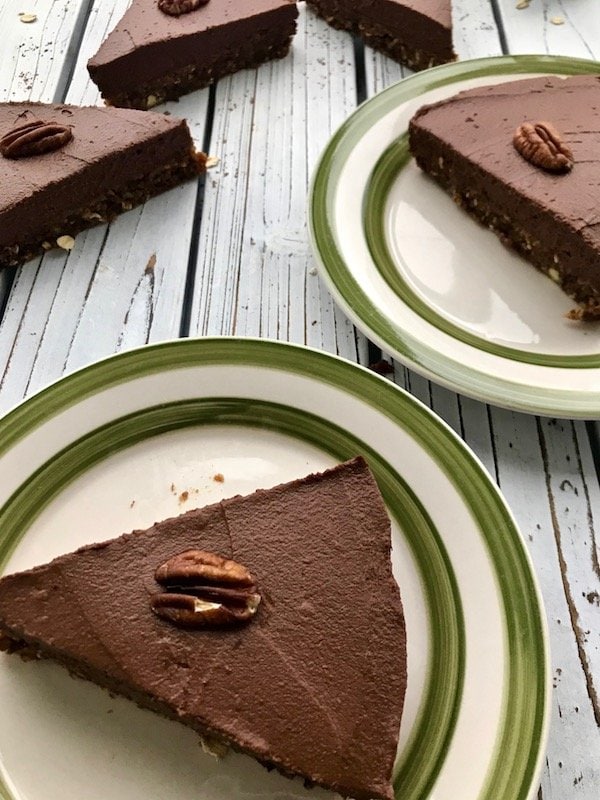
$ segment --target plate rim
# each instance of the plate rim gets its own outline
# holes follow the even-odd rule
[[[322,151],[311,177],[308,198],[308,223],[309,237],[319,272],[335,300],[345,313],[371,340],[406,366],[447,388],[478,400],[516,411],[575,419],[600,419],[600,390],[572,391],[564,380],[561,388],[539,386],[513,377],[501,377],[493,370],[465,364],[463,360],[439,353],[381,311],[362,289],[346,265],[336,243],[335,223],[329,217],[328,208],[331,193],[330,172],[340,158],[339,151],[353,133],[354,126],[364,124],[364,118],[374,122],[396,105],[413,99],[435,88],[486,75],[558,74],[567,75],[600,73],[600,62],[588,59],[533,54],[512,56],[507,55],[461,61],[436,67],[400,80],[363,102],[338,128]],[[569,373],[565,368],[539,367],[545,369]],[[469,350],[481,353],[479,349],[461,342]],[[511,361],[494,355],[503,364]],[[441,332],[451,343],[455,340]],[[359,143],[363,137],[355,134]]]
[[[363,437],[316,414],[291,405],[264,399],[218,396],[212,397],[208,391],[204,396],[150,404],[110,420],[69,441],[59,452],[47,459],[28,476],[0,507],[0,572],[13,551],[28,533],[30,527],[51,502],[73,483],[108,459],[164,435],[213,425],[272,432],[308,444],[340,462],[361,453],[376,476],[390,516],[402,532],[402,538],[416,565],[429,627],[429,651],[425,687],[400,759],[396,759],[392,781],[404,797],[421,798],[424,788],[434,784],[443,766],[456,726],[464,686],[466,639],[463,609],[453,565],[442,536],[421,500],[395,467]],[[427,768],[418,767],[423,753],[427,754]],[[430,719],[437,720],[435,730],[430,727]],[[126,383],[117,389],[126,392]]]
[[[488,489],[486,513],[492,505],[502,516],[511,533],[511,544],[528,583],[527,604],[538,628],[539,642],[534,660],[539,674],[536,719],[537,746],[529,749],[527,763],[530,775],[520,778],[528,782],[519,787],[518,799],[533,798],[537,790],[547,744],[550,724],[551,670],[548,629],[540,587],[524,538],[504,498],[477,457],[451,428],[422,403],[400,387],[349,360],[312,348],[274,340],[242,337],[207,337],[166,341],[122,352],[86,366],[56,381],[16,406],[0,420],[0,457],[16,443],[62,411],[108,387],[153,373],[189,367],[224,365],[224,356],[229,356],[226,366],[241,362],[247,366],[290,371],[338,388],[373,406],[405,431],[422,446],[446,475],[473,516],[484,543],[490,544],[468,497],[468,489],[461,485],[448,466],[458,457]],[[419,433],[402,420],[402,408],[407,406],[417,415],[423,429]],[[425,442],[433,436],[433,429],[451,446],[439,452]],[[489,781],[498,762],[497,752],[502,744],[498,740],[486,774]],[[510,616],[502,594],[503,625],[508,628]],[[497,572],[497,561],[492,553],[487,553]],[[503,712],[500,728],[506,730],[506,716]],[[507,659],[511,664],[510,651],[507,647]],[[481,796],[489,797],[484,787]],[[371,398],[364,396],[368,388]],[[132,363],[138,369],[132,373]]]

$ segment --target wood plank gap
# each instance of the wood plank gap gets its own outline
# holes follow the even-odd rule
[[[507,55],[510,52],[507,38],[503,23],[502,14],[500,9],[498,0],[491,0],[491,7],[495,23],[497,27],[497,33],[503,55]]]
[[[363,40],[357,36],[353,36],[353,43],[355,67],[356,95],[358,106],[368,98],[368,92],[366,76],[365,53],[365,48]]]
[[[198,181],[195,203],[195,211],[194,215],[186,276],[184,292],[182,302],[181,317],[179,331],[179,338],[189,338],[196,273],[196,265],[199,254],[199,239],[204,201],[206,182],[206,175],[201,175]]]
[[[457,407],[459,426],[459,433],[461,438],[465,441],[466,435],[466,431],[463,410],[463,404],[461,395],[457,395]]]
[[[585,423],[588,436],[590,443],[590,448],[598,480],[600,483],[600,430],[599,423],[594,421],[589,421]]]
[[[53,102],[58,103],[64,102],[72,81],[77,62],[78,55],[92,10],[94,4],[94,0],[89,0],[81,6],[81,7],[75,22],[71,38],[67,50],[65,58],[57,83],[53,99]]]
[[[7,267],[2,270],[2,274],[0,276],[0,326],[7,306],[10,293],[16,274],[16,267]]]
[[[553,531],[556,545],[564,594],[575,639],[580,662],[584,674],[586,686],[596,724],[600,729],[600,699],[595,689],[589,661],[583,643],[584,632],[581,628],[579,615],[567,576],[567,565],[563,556],[562,533],[558,519],[555,500],[552,490],[550,474],[550,461],[545,438],[539,416],[536,421],[538,436],[544,469],[546,486]]]
[[[596,539],[596,533],[594,525],[593,507],[593,503],[590,497],[590,492],[588,487],[588,483],[584,478],[583,486],[587,509],[587,516],[591,537],[591,563],[594,574],[600,579],[600,564],[598,560],[598,549]],[[577,458],[577,465],[582,477],[586,475],[586,470],[584,466],[578,438],[575,428],[576,423],[572,422],[571,425],[573,433],[573,441]],[[597,460],[598,452],[594,453],[594,446],[590,437],[590,447],[595,469],[598,471],[598,464]]]
[[[12,340],[9,336],[2,340],[7,343],[7,350],[6,355],[3,359],[5,366],[4,372],[0,377],[0,396],[2,396],[7,375],[12,366],[13,355],[17,346],[17,341],[22,328],[25,314],[18,321]],[[38,259],[34,269],[33,265],[25,282],[29,284],[24,290],[25,302],[25,311],[28,308],[31,300],[31,288],[40,269],[41,259]],[[18,286],[19,278],[22,277],[22,272],[15,267],[15,274],[13,279],[13,283]],[[8,407],[12,407],[13,403],[9,403]],[[10,299],[10,293],[7,298]],[[31,282],[28,281],[31,277]]]
[[[373,364],[375,364],[382,360],[382,350],[378,346],[371,342],[372,341],[367,340],[368,364],[369,368]]]
[[[207,175],[203,174],[198,180],[188,262],[181,314],[179,333],[179,338],[189,338],[196,276],[196,265],[199,254],[200,233],[204,204]],[[209,93],[202,146],[202,150],[209,155],[214,123],[217,85],[213,83],[209,88]]]
[[[493,434],[495,428],[490,405],[487,405],[487,416],[489,429],[493,433],[490,437],[490,442],[494,473],[493,478],[501,490],[500,475],[498,455],[495,436]]]

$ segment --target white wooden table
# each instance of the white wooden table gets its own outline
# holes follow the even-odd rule
[[[214,89],[197,92],[172,105],[173,113],[187,117],[198,143],[221,161],[198,186],[191,182],[124,215],[109,227],[101,226],[79,236],[71,255],[59,251],[0,276],[0,413],[62,375],[96,359],[133,346],[174,337],[213,334],[258,335],[309,344],[365,364],[380,357],[337,308],[316,273],[307,238],[305,204],[309,175],[329,136],[361,100],[404,76],[402,68],[317,20],[302,4],[298,32],[289,58],[222,80]],[[440,414],[476,452],[505,495],[526,537],[542,587],[550,626],[554,681],[552,730],[539,798],[546,800],[598,800],[600,792],[600,439],[593,423],[540,419],[491,407],[441,389],[396,363],[393,379]],[[89,105],[99,102],[98,90],[89,82],[84,64],[129,3],[124,0],[0,0],[0,100],[57,100]],[[455,44],[461,59],[505,53],[552,53],[600,59],[600,0],[531,0],[528,8],[518,9],[516,0],[454,0]],[[36,23],[19,22],[18,11],[36,13]]]

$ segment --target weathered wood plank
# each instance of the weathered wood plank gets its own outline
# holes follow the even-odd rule
[[[500,38],[491,3],[472,2],[474,0],[453,0],[452,5],[453,31],[453,38],[455,50],[460,60],[499,55],[502,53]]]
[[[583,476],[594,476],[594,468],[583,425],[563,420],[540,420],[540,435],[542,454],[546,465],[547,484],[553,518],[561,523],[555,527],[556,543],[560,558],[564,592],[578,645],[581,664],[585,674],[588,691],[597,725],[600,726],[600,541],[595,526],[600,508],[600,494],[598,483],[592,479],[585,480]]]
[[[573,3],[566,0],[532,0],[527,7],[518,8],[521,4],[513,0],[497,0],[497,4],[510,53],[547,53],[585,58],[600,58],[600,13],[596,0],[577,0]]]
[[[35,100],[50,102],[56,99],[62,88],[62,78],[69,69],[74,55],[70,50],[70,46],[85,18],[89,0],[37,0],[20,4],[10,0],[0,0],[0,30],[2,34],[2,46],[0,50],[0,101],[17,100]],[[38,19],[28,24],[21,21],[18,13],[23,11],[32,12]]]
[[[356,105],[354,58],[351,37],[331,29],[301,4],[298,32],[290,55],[255,72],[241,73],[219,82],[217,94],[211,149],[221,160],[206,187],[191,322],[191,334],[227,333],[273,337],[316,346],[356,359],[357,349],[354,328],[335,306],[316,273],[309,249],[306,227],[306,193],[310,173],[329,136]]]
[[[0,408],[4,410],[22,398],[68,371],[127,347],[178,336],[185,293],[190,246],[196,208],[197,184],[193,181],[168,192],[123,215],[110,225],[97,227],[77,237],[74,250],[67,256],[60,252],[51,252],[36,263],[27,264],[18,272],[0,329]],[[99,102],[98,92],[87,76],[86,61],[128,5],[127,0],[103,1],[96,4],[90,16],[66,100],[78,104],[95,104]],[[208,99],[208,89],[159,108],[187,118],[197,143],[203,139]]]
[[[594,515],[600,507],[600,496],[580,423],[539,421],[532,417],[494,409],[491,414],[500,485],[527,540],[543,593],[550,631],[554,685],[552,727],[542,785],[543,800],[561,800],[572,797],[590,800],[597,798],[600,778],[600,739],[598,725],[598,641],[600,611],[594,600],[600,586]]]

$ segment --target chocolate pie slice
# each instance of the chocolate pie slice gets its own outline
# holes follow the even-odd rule
[[[307,4],[311,7],[333,27],[351,32],[361,37],[366,44],[384,53],[395,60],[406,64],[413,69],[420,70],[455,60],[452,41],[451,0],[307,0]]]
[[[17,265],[56,246],[73,247],[72,237],[85,228],[111,220],[119,214],[184,181],[195,177],[205,169],[206,155],[196,152],[186,121],[174,117],[128,110],[31,103],[0,103],[0,182],[2,186],[0,201],[0,267]]]
[[[77,675],[195,729],[201,736],[244,752],[270,767],[359,800],[394,798],[391,781],[406,683],[406,637],[400,597],[390,564],[390,523],[377,487],[362,457],[321,473],[221,502],[55,559],[51,563],[0,579],[0,641],[2,649],[29,657],[53,659]]]
[[[595,320],[600,319],[600,75],[544,77],[516,81],[464,91],[450,98],[421,108],[409,123],[410,149],[420,167],[454,197],[456,202],[555,282],[580,305],[569,314],[572,319]]]
[[[188,92],[208,85],[222,76],[287,55],[296,28],[297,8],[295,0],[171,0],[133,0],[125,14],[88,63],[88,71],[109,105],[145,109],[169,99],[175,99]]]

